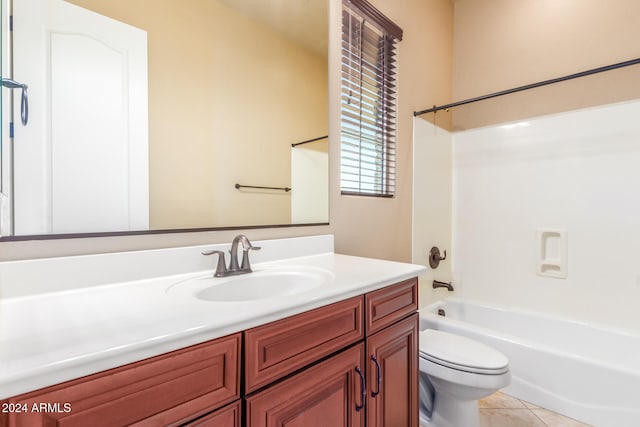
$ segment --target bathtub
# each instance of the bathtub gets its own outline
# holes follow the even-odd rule
[[[449,298],[420,309],[420,329],[436,329],[469,337],[485,343],[499,350],[509,357],[512,376],[512,384],[503,391],[508,394],[592,425],[598,427],[640,427],[640,336],[623,333],[617,331],[547,315],[470,302],[457,298]],[[446,316],[437,315],[439,309],[444,310]]]

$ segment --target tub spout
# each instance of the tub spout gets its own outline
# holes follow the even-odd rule
[[[435,280],[434,279],[432,285],[434,289],[444,287],[442,288],[447,288],[448,291],[454,291],[454,289],[450,281],[449,283],[448,283]]]

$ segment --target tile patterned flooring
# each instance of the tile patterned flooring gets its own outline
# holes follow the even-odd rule
[[[521,400],[499,392],[481,400],[478,403],[480,415],[480,427],[589,427],[589,425],[564,416]]]

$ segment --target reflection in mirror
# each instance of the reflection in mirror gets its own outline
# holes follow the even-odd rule
[[[10,175],[11,158],[9,142],[10,138],[8,122],[9,112],[1,101],[0,104],[0,123],[2,123],[0,134],[0,237],[11,233]],[[9,76],[8,69],[9,62],[6,59],[9,53],[8,46],[8,40],[3,31],[0,35],[0,77],[4,80],[5,76]],[[0,8],[0,29],[8,28],[9,15],[7,12],[8,8],[8,4],[3,1]],[[11,95],[10,91],[6,89],[2,89],[2,99]]]
[[[291,144],[327,135],[327,13],[325,0],[293,2],[234,0],[139,1],[121,0],[14,0],[13,77],[29,85],[30,119],[28,126],[16,124],[13,148],[12,234],[22,235],[318,223],[328,222],[328,138],[295,147]],[[270,187],[291,187],[291,191],[237,188],[235,184]],[[3,89],[3,104],[8,105],[7,93]]]

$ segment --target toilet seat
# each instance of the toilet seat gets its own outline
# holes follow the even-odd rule
[[[460,336],[437,330],[428,329],[421,332],[419,340],[420,346],[420,357],[442,366],[460,371],[479,374],[492,375],[500,375],[505,373],[509,370],[507,357],[498,351],[482,343]]]

